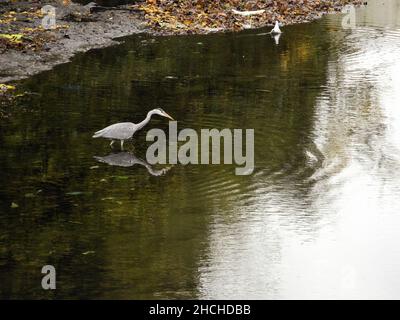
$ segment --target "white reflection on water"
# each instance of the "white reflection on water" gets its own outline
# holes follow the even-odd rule
[[[202,298],[350,298],[400,298],[400,199],[400,23],[400,5],[395,1],[385,1],[385,7],[382,11],[376,8],[377,3],[372,2],[367,9],[358,13],[358,21],[364,23],[344,37],[343,49],[330,63],[328,71],[328,82],[325,90],[318,99],[315,109],[314,143],[324,156],[323,163],[310,179],[314,183],[312,192],[306,196],[297,191],[300,187],[289,180],[274,185],[264,192],[258,192],[256,200],[252,205],[240,208],[234,213],[241,218],[229,223],[216,219],[210,234],[210,253],[200,267],[200,290]],[[384,15],[387,10],[397,14]]]

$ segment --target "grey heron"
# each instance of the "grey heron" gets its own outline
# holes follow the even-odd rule
[[[152,110],[148,112],[146,118],[141,122],[136,124],[131,122],[117,123],[109,126],[103,129],[96,132],[93,136],[93,138],[103,138],[111,140],[110,146],[112,146],[116,139],[121,141],[121,149],[123,149],[123,145],[125,140],[131,139],[134,134],[145,126],[150,120],[153,115],[158,115],[174,120],[174,119],[163,110],[161,108],[157,108]]]

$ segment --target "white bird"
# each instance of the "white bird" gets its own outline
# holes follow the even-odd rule
[[[273,35],[280,34],[283,32],[280,30],[279,23],[277,20],[273,29],[272,29],[270,33]]]

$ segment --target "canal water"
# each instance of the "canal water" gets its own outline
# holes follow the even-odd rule
[[[93,299],[212,298],[265,299],[299,298],[400,298],[400,1],[368,1],[368,6],[357,10],[355,28],[343,29],[341,15],[330,15],[315,22],[285,27],[278,42],[263,30],[201,36],[155,37],[141,34],[122,39],[119,45],[79,55],[70,62],[21,82],[22,90],[29,92],[3,114],[0,129],[0,298]],[[115,122],[141,121],[148,111],[160,106],[177,120],[179,128],[208,129],[238,128],[255,130],[255,169],[251,176],[236,176],[233,165],[196,165],[152,166],[146,163],[146,131],[152,128],[169,129],[167,120],[156,116],[126,147],[125,153],[110,148],[108,141],[91,139],[93,132]],[[57,269],[57,290],[44,291],[41,287],[41,267],[52,264]]]

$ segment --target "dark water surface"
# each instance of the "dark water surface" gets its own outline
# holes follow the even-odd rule
[[[139,35],[125,39],[123,44],[77,56],[71,62],[22,82],[24,89],[34,93],[9,110],[9,117],[0,120],[0,298],[331,298],[400,298],[400,18],[400,5],[395,1],[383,1],[358,11],[356,29],[343,30],[340,16],[330,16],[313,23],[286,27],[278,45],[264,30],[203,36],[155,37]],[[127,148],[128,154],[109,149],[108,142],[90,138],[93,132],[115,122],[142,120],[150,109],[160,106],[177,119],[179,128],[255,128],[255,172],[250,176],[234,176],[234,167],[226,165],[176,165],[171,168],[152,167],[134,157],[144,158],[148,144],[145,140],[146,130],[155,127],[167,129],[167,120],[155,117]],[[52,264],[57,268],[57,291],[41,290],[41,266]],[[93,158],[108,156],[102,163]],[[139,162],[126,167],[130,161]]]

